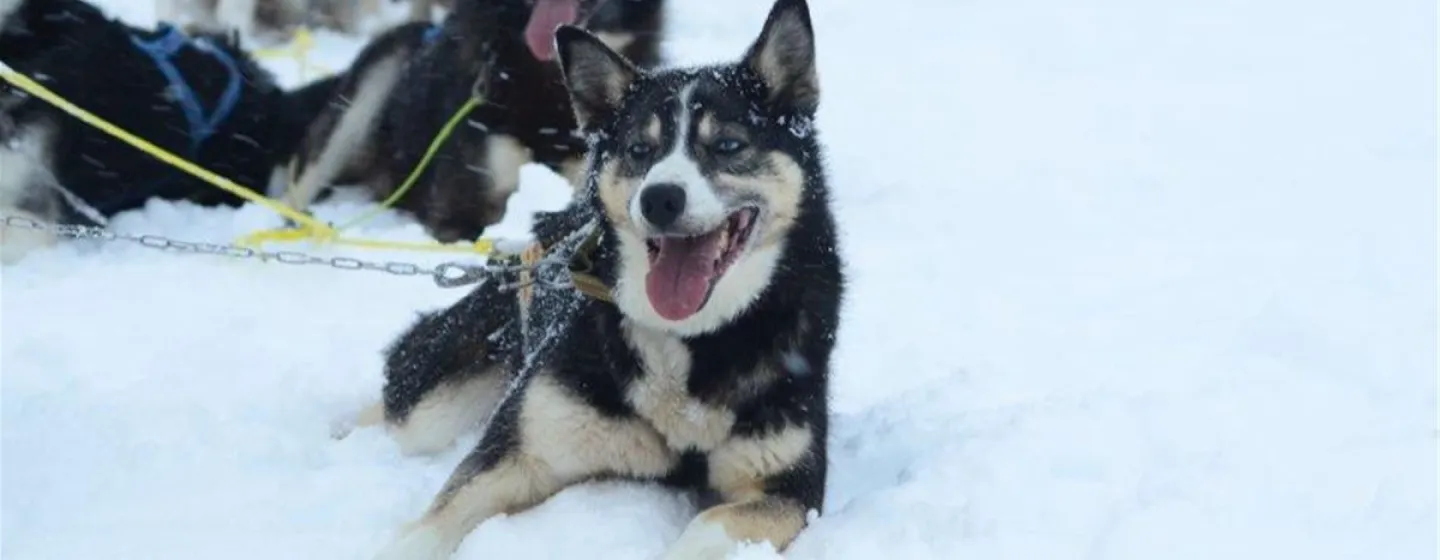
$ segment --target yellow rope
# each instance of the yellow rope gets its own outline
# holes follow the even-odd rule
[[[253,244],[266,240],[285,241],[312,240],[362,248],[491,254],[494,242],[482,238],[469,245],[443,245],[436,243],[418,243],[340,238],[334,228],[282,203],[259,194],[134,135],[115,125],[73,104],[46,87],[0,62],[0,78],[25,92],[41,99],[84,122],[131,145],[160,160],[190,174],[203,181],[243,199],[262,206],[301,225],[300,229],[283,230],[283,232],[261,232],[247,237],[241,244]]]
[[[323,74],[330,74],[329,70],[319,65],[311,64],[309,53],[314,49],[314,38],[308,27],[300,27],[296,31],[291,42],[285,46],[254,49],[253,56],[258,59],[276,59],[289,57],[294,59],[299,68],[299,78],[301,82],[306,81],[309,67],[314,66]]]
[[[390,208],[409,191],[440,148],[453,132],[456,127],[472,111],[483,102],[479,97],[472,96],[465,103],[448,121],[433,140],[417,165],[401,185],[376,208],[342,225],[339,229],[344,230],[369,220],[381,212]]]
[[[343,231],[370,220],[380,213],[390,209],[412,188],[439,149],[450,136],[458,124],[476,107],[483,103],[479,97],[471,97],[448,121],[433,140],[418,163],[399,187],[376,207],[354,218],[335,229]],[[270,241],[288,241],[296,239],[293,228],[282,228],[262,231],[253,234],[244,239],[247,244],[257,245]],[[294,174],[295,168],[293,162],[290,167],[291,183],[295,180]]]

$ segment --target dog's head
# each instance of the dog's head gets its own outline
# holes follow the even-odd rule
[[[767,289],[788,237],[816,187],[801,164],[819,157],[810,126],[819,98],[812,27],[805,0],[777,0],[758,38],[738,62],[701,68],[641,71],[589,33],[571,26],[556,33],[557,52],[578,121],[591,142],[589,174],[583,196],[600,209],[615,234],[619,255],[615,292],[617,304],[632,320],[688,336],[714,330],[747,308]]]

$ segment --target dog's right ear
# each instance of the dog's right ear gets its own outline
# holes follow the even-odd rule
[[[558,28],[555,33],[556,51],[575,114],[581,127],[612,116],[618,108],[625,92],[639,74],[635,66],[592,34],[575,26],[565,25]]]

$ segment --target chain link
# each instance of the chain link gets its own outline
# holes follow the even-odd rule
[[[446,262],[432,268],[406,262],[376,262],[347,257],[320,257],[293,251],[280,251],[272,252],[233,245],[181,241],[157,235],[139,235],[120,233],[98,227],[68,224],[51,224],[20,216],[3,216],[0,226],[48,232],[61,237],[77,239],[94,239],[104,241],[130,241],[149,248],[180,253],[213,255],[294,265],[319,265],[341,270],[376,271],[398,276],[430,276],[436,285],[445,288],[466,286],[513,271],[513,267]]]

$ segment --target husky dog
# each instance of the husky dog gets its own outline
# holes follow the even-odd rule
[[[294,166],[299,173],[282,198],[292,208],[306,210],[323,189],[337,185],[360,185],[377,200],[390,196],[412,172],[442,127],[471,96],[479,94],[483,101],[443,144],[412,190],[398,200],[397,207],[414,215],[441,242],[474,239],[503,217],[509,197],[518,187],[521,165],[536,160],[577,183],[585,146],[575,130],[575,122],[553,53],[553,32],[559,25],[579,23],[591,16],[601,0],[462,0],[438,28],[424,22],[405,23],[378,36],[359,54],[339,86],[338,100],[310,126]],[[605,9],[623,11],[606,17],[616,33],[629,32],[624,26],[635,24],[630,47],[654,60],[657,52],[660,0],[610,2]]]
[[[276,85],[271,76],[239,48],[234,37],[211,34],[188,36],[174,28],[138,29],[111,18],[84,0],[0,0],[0,59],[16,71],[33,78],[76,105],[148,141],[243,185],[263,190],[275,170],[294,151],[307,119],[329,95],[322,86],[293,97]],[[207,205],[238,205],[242,200],[203,182],[41,100],[0,85],[0,214],[20,215],[48,222],[94,225],[115,214],[142,206],[150,198],[185,200]],[[43,236],[16,235],[17,229],[2,230],[4,261],[14,261],[30,249],[54,241]]]
[[[195,29],[212,32],[234,30],[246,36],[258,34],[277,39],[287,34],[296,27],[308,24],[326,27],[351,35],[359,34],[361,20],[379,13],[379,0],[157,0],[157,11],[162,19],[177,20],[186,15],[193,17]]]
[[[566,210],[538,215],[534,232],[552,259],[585,264],[581,273],[541,266],[523,298],[489,281],[446,310],[424,314],[387,349],[383,400],[360,414],[359,424],[382,423],[407,454],[445,450],[464,430],[484,426],[479,444],[458,466],[422,517],[407,525],[378,556],[384,560],[447,558],[475,526],[494,515],[524,511],[572,484],[606,478],[653,482],[693,491],[704,508],[668,551],[669,558],[721,558],[746,541],[764,541],[784,550],[823,506],[827,471],[828,375],[845,281],[813,118],[819,98],[811,22],[805,0],[777,0],[755,44],[735,63],[699,68],[643,71],[583,30],[568,25],[556,33],[558,53],[579,122],[592,143],[585,186]],[[581,292],[561,281],[610,287]]]

